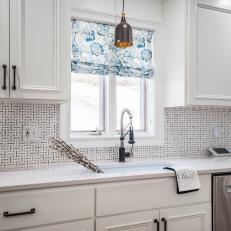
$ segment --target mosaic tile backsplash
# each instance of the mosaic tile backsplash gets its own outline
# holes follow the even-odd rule
[[[52,103],[34,103],[26,101],[1,100],[0,103],[0,168],[17,167],[40,166],[63,163],[72,163],[49,148],[49,138],[59,134],[59,128],[60,120],[59,116],[60,110],[60,106]],[[205,107],[188,107],[184,108],[165,108],[165,146],[135,146],[134,151],[134,158],[142,159],[153,158],[151,159],[182,158],[202,158],[206,157],[207,148],[213,146],[231,146],[231,108]],[[118,148],[114,147],[104,147],[100,148],[92,147],[93,148],[80,149],[87,157],[94,161],[109,160],[116,159],[118,155]],[[38,140],[29,142],[23,140],[23,127],[30,125],[37,126],[40,131]],[[217,127],[219,130],[219,137],[213,136],[213,129]]]

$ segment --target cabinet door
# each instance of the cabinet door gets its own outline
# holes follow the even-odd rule
[[[120,215],[97,219],[96,224],[96,231],[148,231],[157,231],[157,223],[154,222],[155,219],[159,219],[159,212],[157,211],[151,211],[147,212],[143,212],[131,214],[128,214]]]
[[[62,55],[62,59],[68,59],[62,53],[63,36],[68,36],[68,28],[70,23],[67,16],[68,12],[66,10],[68,6],[68,1],[54,0],[11,0],[10,9],[10,62],[11,98],[47,99],[62,99],[62,88],[61,77],[67,80],[67,76],[63,76],[61,72],[60,57]],[[66,67],[66,61],[61,63]],[[61,27],[65,24],[66,28]],[[14,65],[16,69],[12,69]]]
[[[160,216],[161,220],[165,219],[166,221],[166,230],[169,231],[181,231],[185,230],[190,231],[211,231],[211,204],[207,203],[203,204],[195,205],[184,207],[171,208],[160,210]],[[165,230],[164,225],[164,221],[162,221],[161,223],[162,229],[160,230]]]
[[[191,97],[190,96],[191,102],[193,104],[231,105],[231,62],[230,64],[231,56],[231,4],[228,0],[226,4],[220,3],[223,1],[214,1],[218,4],[212,4],[213,1],[207,0],[194,0],[189,1],[191,6],[190,29],[191,33],[189,37],[190,43],[190,52],[189,65],[191,66],[190,75],[190,82],[191,86],[189,89]],[[221,7],[228,7],[225,9]]]
[[[4,98],[9,97],[9,0],[0,0],[0,98]]]
[[[62,224],[53,225],[40,227],[36,228],[24,229],[19,229],[22,231],[94,231],[94,222],[93,220],[89,220],[87,221],[83,221],[73,222]]]

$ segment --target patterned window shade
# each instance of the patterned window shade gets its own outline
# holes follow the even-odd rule
[[[113,75],[129,77],[148,78],[152,78],[154,73],[153,64],[152,42],[153,32],[144,30],[137,30],[133,29],[133,47],[125,49],[121,49],[114,46],[114,26],[105,24],[88,22],[72,19],[72,72],[79,73],[85,73],[101,75]]]

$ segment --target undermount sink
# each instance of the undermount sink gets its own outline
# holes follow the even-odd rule
[[[171,163],[167,162],[163,162],[147,161],[145,162],[130,162],[120,163],[110,164],[100,165],[99,167],[106,173],[128,172],[143,171],[149,171],[160,170],[169,165]]]

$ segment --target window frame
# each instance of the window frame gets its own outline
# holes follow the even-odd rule
[[[151,83],[148,89],[151,93],[146,95],[146,104],[153,105],[147,108],[146,121],[151,121],[147,132],[140,132],[135,134],[136,141],[136,145],[147,145],[158,146],[164,144],[164,124],[163,122],[164,118],[163,95],[163,88],[162,69],[163,64],[162,57],[162,29],[160,24],[152,22],[127,18],[134,28],[146,29],[154,31],[154,39],[153,46],[155,47],[155,51],[153,57],[155,61],[155,77],[151,79]],[[106,115],[105,130],[110,132],[110,135],[98,136],[79,136],[75,134],[71,134],[70,123],[70,80],[69,82],[69,99],[67,103],[61,105],[60,132],[60,137],[68,142],[79,147],[110,147],[119,146],[119,135],[115,132],[113,133],[116,124],[112,124],[115,119],[116,114],[112,114],[112,109],[113,105],[110,104],[110,98],[114,96],[115,92],[112,91],[111,81],[104,81],[109,86],[106,88],[111,90],[104,94],[108,93],[108,97],[105,97],[105,102],[108,106],[104,114]],[[77,18],[80,20],[92,21],[115,25],[120,22],[120,16],[112,15],[100,12],[95,12],[74,8],[71,13],[71,18]],[[71,36],[71,28],[69,28],[70,34]],[[68,42],[71,41],[67,39]]]
[[[93,130],[70,130],[71,137],[80,137],[97,136],[95,135],[102,136],[108,136],[118,134],[119,130],[115,127],[117,120],[116,116],[117,114],[117,108],[113,106],[117,103],[115,99],[117,95],[116,82],[117,78],[121,78],[123,77],[109,76],[104,76],[99,79],[99,104],[100,102],[99,109],[99,119],[100,117],[99,124],[99,131]],[[150,92],[147,86],[149,85],[145,79],[140,79],[140,91],[141,103],[141,107],[140,122],[141,129],[136,129],[135,132],[138,133],[144,133],[148,132],[148,125],[147,116],[148,111],[147,108],[147,99]],[[109,106],[112,105],[112,107]],[[110,117],[110,122],[109,120]]]
[[[99,127],[100,131],[105,132],[105,83],[104,78],[100,76],[99,81]],[[84,134],[86,135],[88,132],[88,135],[91,131],[95,131],[94,130],[88,131],[90,130],[74,130],[70,129],[70,132],[74,134],[75,133],[81,136]],[[71,117],[70,115],[70,119],[71,121]],[[71,99],[70,100],[71,102]],[[71,125],[70,126],[71,128]]]

